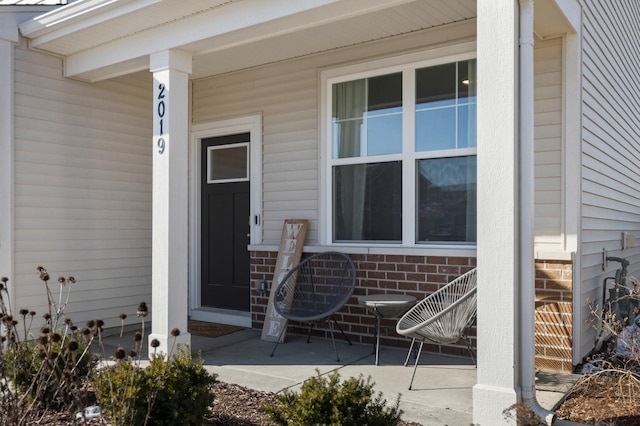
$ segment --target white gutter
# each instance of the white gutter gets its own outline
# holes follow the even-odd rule
[[[520,20],[519,24],[520,38],[519,62],[520,112],[520,149],[519,153],[520,173],[520,281],[521,369],[522,399],[524,404],[548,425],[554,425],[556,414],[541,407],[536,398],[535,381],[535,337],[534,332],[535,306],[534,225],[534,62],[534,0],[520,0]]]

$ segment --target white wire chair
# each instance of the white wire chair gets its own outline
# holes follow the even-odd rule
[[[411,390],[423,345],[426,340],[439,344],[449,344],[464,340],[475,364],[475,355],[467,332],[474,321],[477,310],[477,268],[474,268],[429,295],[413,307],[401,317],[396,326],[397,333],[413,339],[404,365],[407,365],[416,340],[420,341],[419,347],[409,388]]]
[[[351,343],[338,323],[333,319],[333,314],[345,305],[353,293],[355,286],[355,268],[350,258],[345,254],[338,252],[327,252],[316,254],[304,260],[288,272],[275,290],[274,303],[275,310],[286,319],[310,324],[308,342],[315,323],[328,321],[331,337],[337,360],[339,362],[339,355],[334,339],[333,326],[334,323],[351,346]],[[271,354],[273,356],[286,327],[283,327]]]

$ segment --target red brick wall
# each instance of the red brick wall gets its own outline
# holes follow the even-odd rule
[[[572,265],[570,261],[537,261],[536,266],[536,299],[535,322],[535,357],[536,367],[542,370],[552,371],[573,372],[572,359]]]
[[[475,266],[476,258],[454,257],[352,254],[351,258],[357,270],[356,289],[352,298],[343,309],[338,312],[336,318],[353,342],[368,344],[373,344],[374,318],[357,301],[358,296],[391,292],[413,295],[419,300]],[[554,261],[537,261],[536,266],[536,366],[542,370],[571,371],[572,367],[571,349],[572,345],[571,319],[572,315],[572,268],[570,262]],[[251,303],[253,328],[262,329],[269,293],[262,295],[257,291],[257,282],[264,279],[271,285],[278,252],[256,251],[251,253],[251,268],[252,290]],[[384,319],[381,325],[381,344],[390,347],[408,348],[410,339],[397,335],[395,331],[396,319]],[[463,342],[453,345],[425,344],[424,351],[468,357],[469,353]],[[290,322],[289,333],[307,334],[307,326]],[[316,333],[328,338],[328,327],[322,324]],[[472,341],[475,347],[475,329],[471,329]]]
[[[350,255],[357,272],[356,288],[350,301],[334,316],[353,343],[373,344],[374,318],[366,309],[358,304],[357,296],[390,293],[400,293],[413,295],[418,301],[475,266],[475,258],[456,257],[386,255],[371,255],[354,254]],[[256,251],[251,253],[252,307],[252,327],[258,329],[262,329],[268,300],[268,294],[261,295],[257,290],[256,283],[264,279],[271,285],[277,256],[277,252]],[[408,348],[411,340],[395,333],[396,319],[384,319],[381,324],[380,342],[383,346]],[[438,345],[425,343],[424,350],[432,352],[463,356],[469,356],[466,345],[462,342],[456,345]],[[304,324],[290,323],[287,332],[304,334],[309,330]],[[328,326],[321,323],[316,333],[328,338]],[[471,330],[473,344],[475,337],[475,330]]]

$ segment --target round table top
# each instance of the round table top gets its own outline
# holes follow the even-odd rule
[[[416,303],[416,298],[413,296],[401,294],[375,294],[377,295],[359,296],[358,298],[359,304],[364,306],[371,310],[377,315],[384,318],[392,318],[403,314],[412,306]]]

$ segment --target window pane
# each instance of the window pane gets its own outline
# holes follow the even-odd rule
[[[470,98],[475,103],[476,91],[476,59],[458,62],[458,97],[463,103],[465,98]]]
[[[476,111],[476,104],[470,104],[468,105],[460,106],[458,109],[458,148],[463,148],[476,147],[477,134],[476,131],[477,126],[476,119],[477,114]]]
[[[396,73],[368,79],[367,138],[367,156],[399,153],[402,149],[402,73]]]
[[[334,241],[402,241],[402,211],[401,161],[393,162],[337,166],[333,168]]]
[[[416,104],[429,104],[435,107],[441,101],[445,101],[456,98],[456,63],[450,63],[416,70]]]
[[[402,106],[402,73],[392,74],[374,77],[368,79],[368,111],[379,111]]]
[[[422,110],[416,110],[416,150],[421,151],[447,149],[456,149],[456,109],[453,105],[452,107]]]
[[[401,108],[392,108],[384,110],[384,114],[371,115],[367,114],[367,156],[389,154],[402,152],[402,113]]]
[[[244,179],[248,178],[247,158],[248,152],[247,146],[235,146],[237,147],[209,148],[208,163],[208,182],[219,180],[240,179]]]
[[[388,154],[401,152],[402,146],[402,73],[397,73],[382,76],[345,82],[333,85],[332,94],[333,109],[332,150],[332,158],[346,158]]]
[[[363,128],[364,116],[366,105],[366,79],[361,79],[333,85],[333,153],[332,158],[343,158],[356,157],[361,155],[361,143]]]
[[[441,65],[416,70],[416,97],[415,128],[416,134],[415,145],[416,151],[429,151],[472,147],[476,147],[476,85],[475,78],[476,60],[471,60]]]
[[[440,241],[445,242],[476,242],[476,157],[472,156],[419,160],[417,165],[418,181],[418,242],[424,242]]]

